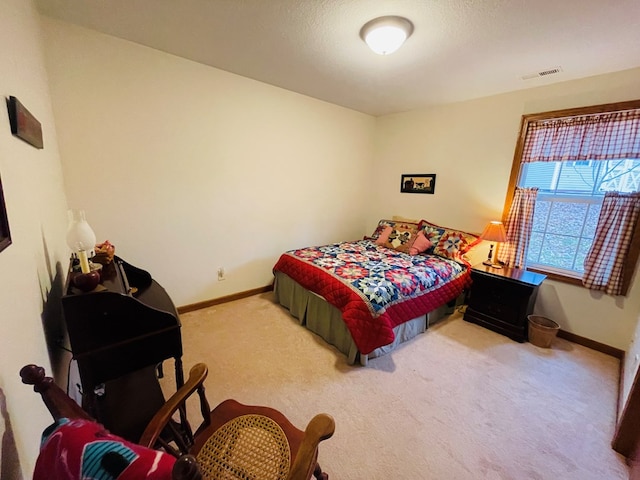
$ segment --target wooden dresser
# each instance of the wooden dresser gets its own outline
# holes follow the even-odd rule
[[[85,293],[74,287],[70,279],[74,273],[71,261],[62,299],[62,309],[73,359],[76,361],[80,378],[83,408],[114,433],[134,441],[154,413],[165,402],[156,375],[156,369],[165,359],[174,359],[175,365],[176,389],[183,384],[181,325],[177,311],[167,292],[146,271],[129,264],[117,256],[112,263],[103,267],[101,282],[95,290]]]

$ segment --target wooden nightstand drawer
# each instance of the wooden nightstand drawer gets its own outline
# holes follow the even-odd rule
[[[539,286],[546,277],[542,275],[517,269],[496,269],[482,265],[473,266],[471,273],[473,282],[468,297],[468,307],[464,316],[465,320],[478,324],[521,342],[527,340],[528,334],[528,325],[527,316],[532,313]]]
[[[518,319],[518,309],[506,304],[494,302],[487,302],[475,306],[470,303],[471,308],[479,307],[480,311],[483,311],[487,315],[501,320],[507,323],[517,325]]]
[[[506,336],[516,341],[521,342],[528,340],[528,329],[523,329],[522,326],[516,325],[510,322],[504,321],[494,316],[474,310],[473,308],[469,307],[465,313],[464,320],[474,323]]]
[[[472,298],[476,301],[486,303],[494,303],[512,307],[516,310],[523,303],[523,299],[526,300],[533,291],[532,287],[505,282],[495,279],[478,276],[473,276],[474,282],[472,293]]]

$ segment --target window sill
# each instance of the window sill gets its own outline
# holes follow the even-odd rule
[[[543,269],[527,267],[527,270],[530,271],[546,275],[548,279],[570,284],[583,287],[582,279],[561,274],[556,272],[548,271],[543,270]]]

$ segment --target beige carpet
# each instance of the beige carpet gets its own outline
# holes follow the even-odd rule
[[[273,293],[267,293],[182,315],[185,371],[200,360],[208,364],[210,373],[206,385],[211,407],[229,397],[245,403],[277,407],[302,429],[316,412],[328,412],[336,419],[336,434],[320,446],[320,462],[332,480],[395,479],[409,480],[526,479],[600,480],[627,479],[625,461],[609,447],[614,430],[619,360],[557,338],[552,349],[542,349],[527,343],[523,345],[463,320],[458,312],[389,355],[370,361],[369,367],[348,366],[343,355],[303,327],[273,300]],[[168,393],[174,387],[168,364],[162,385]]]

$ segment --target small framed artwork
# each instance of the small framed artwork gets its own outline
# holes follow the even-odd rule
[[[403,174],[401,177],[401,193],[416,193],[433,194],[435,189],[436,174]]]
[[[2,184],[0,178],[0,251],[1,251],[8,247],[12,243],[10,233],[8,220],[4,198]]]
[[[43,149],[43,141],[42,128],[40,123],[19,101],[16,97],[10,96],[7,101],[11,130],[12,134],[39,149]]]

